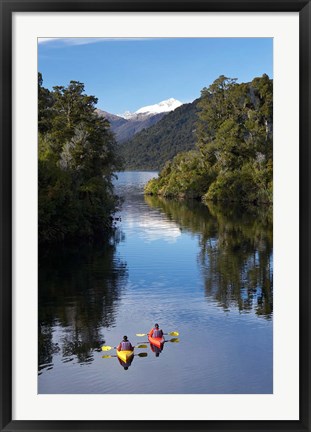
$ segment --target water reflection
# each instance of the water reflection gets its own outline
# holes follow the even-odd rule
[[[122,222],[123,231],[127,233],[134,233],[139,238],[148,243],[161,239],[169,243],[175,243],[177,239],[181,236],[181,232],[179,226],[172,221],[168,220],[164,217],[159,217],[159,214],[152,209],[152,207],[146,205],[143,198],[143,193],[144,186],[150,178],[155,177],[157,173],[141,172],[127,172],[125,173],[118,173],[118,180],[115,185],[116,193],[121,197],[122,203],[122,207],[120,215]]]
[[[181,202],[143,196],[143,186],[154,173],[121,173],[116,188],[124,200],[115,240],[103,247],[96,246],[71,249],[40,251],[39,286],[39,365],[38,392],[46,394],[119,394],[140,393],[149,394],[234,393],[273,393],[272,283],[272,216],[266,211],[214,206],[206,207],[197,202]],[[120,364],[115,351],[106,356],[95,350],[105,344],[115,346],[124,334],[129,335],[134,345],[145,344],[144,352],[134,352],[135,360],[127,370]],[[134,335],[140,332],[145,334],[153,323],[159,321],[167,331],[177,330],[182,339],[173,338],[166,341],[164,350],[158,358],[146,340],[136,339]]]
[[[150,344],[150,348],[153,353],[154,353],[156,357],[159,357],[160,353],[163,351],[164,345],[165,344],[160,345],[159,347],[151,343]]]
[[[121,359],[117,356],[119,364],[122,366],[124,370],[128,370],[128,369],[131,365],[134,359],[134,355],[131,355],[133,356],[129,358],[126,362]]]
[[[205,206],[197,202],[183,202],[156,197],[145,196],[145,200],[148,205],[165,213],[166,217],[182,229],[197,235],[200,248],[198,259],[204,278],[205,292],[206,296],[214,301],[227,312],[235,306],[242,313],[253,311],[259,316],[271,319],[273,307],[273,249],[272,210],[268,208],[227,206],[216,205],[211,203]]]
[[[126,265],[116,254],[116,239],[113,239],[110,244],[104,245],[64,248],[51,249],[47,251],[40,251],[39,282],[39,349],[38,354],[39,370],[48,367],[52,367],[54,354],[62,353],[62,362],[76,361],[80,363],[87,364],[93,361],[95,351],[104,341],[103,328],[108,328],[114,324],[120,296],[127,279],[127,270]],[[116,238],[121,237],[116,232]]]
[[[101,357],[104,359],[116,358],[121,367],[125,370],[129,370],[128,369],[132,364],[135,356],[136,357],[147,357],[149,353],[145,352],[141,352],[143,353],[134,354],[125,360],[121,358],[120,357],[117,353],[117,355],[105,355]]]

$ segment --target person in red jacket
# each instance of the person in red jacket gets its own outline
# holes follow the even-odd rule
[[[123,339],[117,347],[117,350],[120,351],[128,350],[130,351],[134,350],[134,348],[131,343],[128,339],[127,336],[124,336]]]
[[[157,322],[151,330],[150,329],[149,336],[156,338],[158,338],[163,337],[163,333],[162,329],[159,329],[159,324],[158,326]]]

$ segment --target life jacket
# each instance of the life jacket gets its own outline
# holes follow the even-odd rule
[[[122,341],[121,344],[121,350],[132,350],[132,346],[130,342],[128,341]]]
[[[152,333],[152,337],[157,338],[159,338],[163,336],[163,334],[162,330],[155,328],[154,328]]]

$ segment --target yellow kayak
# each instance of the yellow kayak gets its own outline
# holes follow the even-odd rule
[[[134,350],[124,350],[118,351],[117,349],[117,355],[119,359],[126,363],[132,358],[134,354]]]

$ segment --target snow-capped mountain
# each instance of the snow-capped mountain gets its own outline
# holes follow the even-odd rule
[[[143,107],[136,111],[135,113],[138,114],[142,113],[147,114],[155,114],[159,113],[172,111],[182,105],[182,103],[174,98],[170,98],[170,99],[165,100],[157,104],[152,105]]]
[[[122,114],[118,114],[118,116],[123,118],[127,120],[128,120],[134,117],[135,115],[136,114],[129,111],[127,111]]]
[[[119,117],[122,117],[128,120],[131,119],[138,119],[142,117],[151,116],[161,113],[166,113],[174,110],[183,104],[179,101],[173,98],[169,98],[169,99],[162,101],[157,104],[146,106],[139,109],[133,113],[127,111],[123,114],[119,114]]]
[[[143,107],[133,113],[128,111],[123,114],[116,115],[100,109],[96,110],[98,115],[107,119],[110,123],[111,129],[119,143],[126,141],[142,130],[150,127],[159,121],[170,112],[184,104],[174,98],[170,98],[157,104]]]

